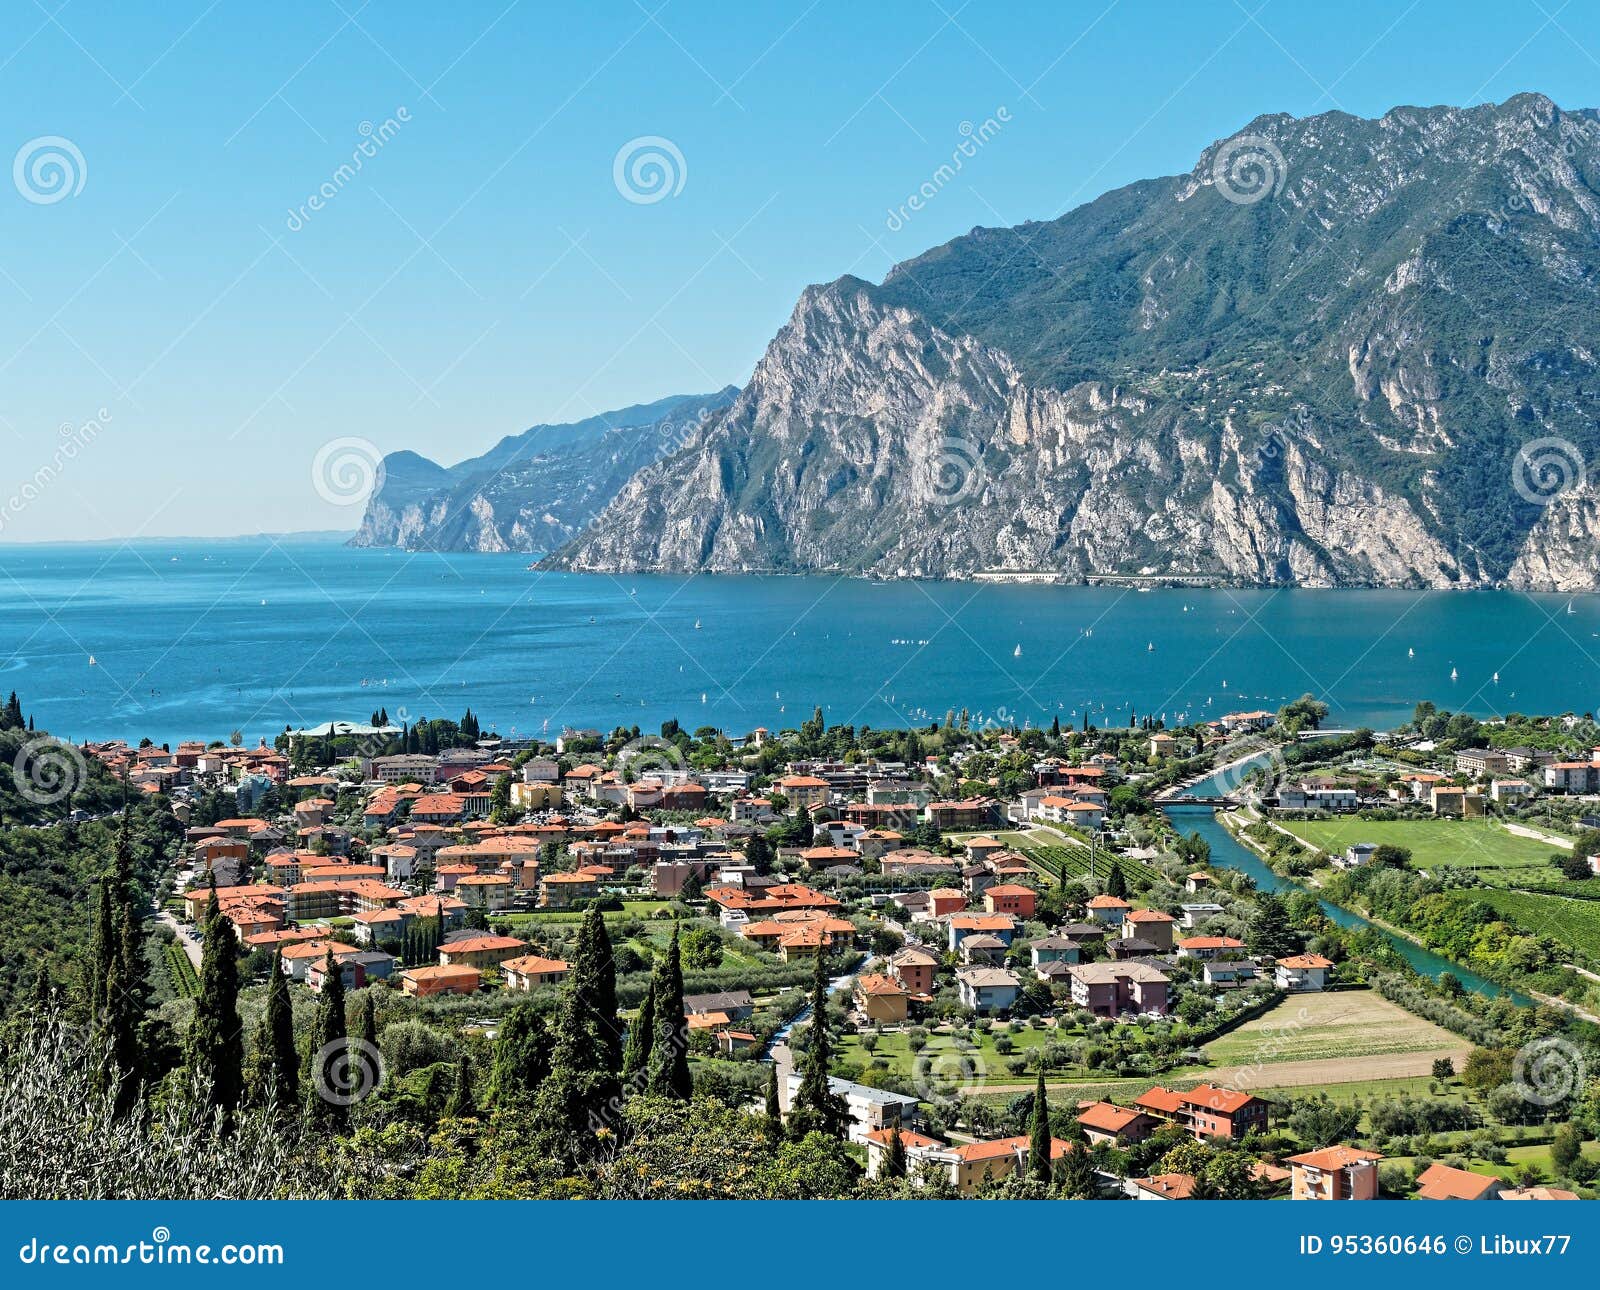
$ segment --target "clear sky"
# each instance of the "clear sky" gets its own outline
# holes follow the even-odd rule
[[[1538,89],[1565,107],[1600,105],[1600,10],[1559,0],[1342,3],[1079,0],[1002,4],[960,0],[616,3],[171,0],[14,0],[0,27],[0,152],[15,161],[0,207],[0,542],[355,527],[361,506],[329,504],[311,474],[324,445],[349,438],[455,461],[529,425],[744,380],[803,287],[848,272],[878,280],[890,265],[974,227],[1050,218],[1113,186],[1190,168],[1202,147],[1265,112],[1379,114],[1397,104],[1475,103]],[[1009,116],[921,212],[890,219],[975,127]],[[675,172],[657,201],[648,160],[634,180],[619,150],[644,137]]]

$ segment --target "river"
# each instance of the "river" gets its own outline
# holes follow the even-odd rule
[[[1185,834],[1196,833],[1210,845],[1212,865],[1241,872],[1253,880],[1259,889],[1278,892],[1291,892],[1304,889],[1273,871],[1263,860],[1234,838],[1210,807],[1169,804],[1162,808],[1176,829]],[[1367,928],[1378,932],[1417,973],[1436,980],[1448,971],[1471,991],[1489,997],[1507,996],[1519,1003],[1530,1004],[1534,1001],[1435,953],[1406,938],[1399,936],[1340,906],[1321,899],[1320,905],[1328,919],[1345,928]],[[1194,785],[1190,791],[1199,796],[1220,795],[1228,790],[1215,776]],[[1240,772],[1235,771],[1230,778],[1235,783]]]

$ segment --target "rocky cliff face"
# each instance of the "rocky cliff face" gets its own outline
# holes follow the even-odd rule
[[[1121,189],[1050,224],[978,231],[896,268],[881,286],[850,279],[808,290],[730,409],[673,455],[642,469],[551,565],[576,569],[769,570],[956,577],[991,571],[1210,577],[1221,581],[1328,585],[1592,587],[1600,575],[1600,510],[1584,479],[1600,443],[1595,411],[1600,345],[1600,134],[1592,113],[1565,113],[1536,95],[1482,108],[1398,109],[1381,119],[1264,117],[1205,152],[1192,173]],[[1564,487],[1530,467],[1551,444],[1570,465]]]

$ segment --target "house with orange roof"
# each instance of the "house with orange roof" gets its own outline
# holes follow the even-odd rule
[[[540,883],[540,906],[551,908],[567,908],[581,900],[594,899],[599,893],[599,875],[584,868],[575,872],[543,874]]]
[[[1089,1010],[1097,1016],[1115,1018],[1127,1014],[1167,1015],[1170,980],[1157,969],[1141,962],[1094,962],[1067,965],[1072,1000],[1075,1006]]]
[[[564,961],[536,955],[523,955],[503,960],[500,964],[508,989],[527,991],[546,986],[558,985],[567,978],[570,965]]]
[[[1132,907],[1130,903],[1122,898],[1103,893],[1091,897],[1086,904],[1089,916],[1093,919],[1109,926],[1116,926],[1122,924]]]
[[[889,961],[889,973],[913,996],[928,996],[932,994],[940,960],[937,955],[924,947],[907,945],[892,956]]]
[[[832,910],[840,907],[840,901],[802,884],[793,883],[774,885],[754,894],[736,886],[718,886],[707,889],[705,893],[707,898],[722,909],[740,909],[752,916],[790,910]]]
[[[1129,1178],[1126,1184],[1126,1194],[1134,1200],[1191,1200],[1198,1183],[1193,1175],[1174,1172],[1159,1175]]]
[[[969,936],[983,934],[997,936],[1009,948],[1016,934],[1016,922],[1010,914],[996,914],[958,913],[950,916],[948,922],[948,949],[953,952],[959,951],[962,940]]]
[[[1237,1141],[1252,1132],[1265,1132],[1267,1128],[1269,1103],[1253,1095],[1203,1082],[1187,1091],[1172,1091],[1157,1085],[1135,1099],[1135,1107],[1186,1130],[1198,1141],[1218,1140]]]
[[[1486,1200],[1498,1198],[1504,1186],[1499,1178],[1474,1173],[1435,1162],[1416,1177],[1416,1198],[1431,1200]]]
[[[506,960],[528,952],[528,943],[515,938],[487,933],[464,935],[442,943],[438,949],[439,963],[444,966],[469,966],[475,969],[497,967]]]
[[[1141,1141],[1150,1136],[1160,1125],[1161,1121],[1137,1108],[1127,1108],[1105,1101],[1095,1101],[1080,1105],[1076,1119],[1089,1143],[1107,1142],[1115,1147]]]
[[[999,1182],[1009,1177],[1027,1174],[1032,1147],[1028,1136],[1019,1136],[996,1140],[967,1143],[924,1153],[923,1159],[948,1168],[951,1186],[962,1196],[973,1195],[989,1182]],[[1064,1140],[1051,1138],[1050,1150],[1052,1164],[1076,1148]]]
[[[1579,1196],[1571,1191],[1545,1186],[1505,1188],[1498,1195],[1499,1200],[1579,1200]]]
[[[1384,1157],[1378,1153],[1341,1144],[1287,1158],[1292,1172],[1291,1195],[1294,1200],[1370,1200],[1378,1197],[1377,1165]]]
[[[967,897],[963,891],[947,888],[939,888],[928,892],[928,914],[936,919],[965,910],[967,903]]]
[[[989,887],[985,891],[983,896],[985,909],[992,914],[1006,914],[1025,919],[1034,917],[1038,893],[1031,888],[1019,884],[1005,883]]]
[[[815,776],[795,774],[780,778],[775,786],[793,808],[809,809],[814,806],[826,806],[831,790],[827,781]]]
[[[1293,992],[1321,991],[1326,987],[1328,975],[1334,967],[1333,962],[1322,956],[1309,953],[1287,957],[1277,960],[1274,971],[1276,987],[1280,989]]]
[[[1196,936],[1177,939],[1176,946],[1179,958],[1194,958],[1207,961],[1220,957],[1231,958],[1237,957],[1237,951],[1244,949],[1244,942],[1236,938],[1225,936]]]
[[[399,975],[404,993],[418,997],[431,997],[447,994],[471,995],[476,993],[483,982],[478,969],[465,966],[423,966],[406,970]]]
[[[470,907],[494,912],[507,908],[511,903],[514,891],[512,875],[497,873],[474,873],[459,878],[454,890],[455,894]]]
[[[868,973],[857,977],[853,994],[855,1005],[871,1023],[896,1024],[907,1020],[909,993],[901,982],[887,975]]]

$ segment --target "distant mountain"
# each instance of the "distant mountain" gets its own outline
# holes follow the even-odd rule
[[[556,547],[581,530],[635,472],[680,448],[731,402],[738,390],[731,386],[714,394],[674,396],[567,424],[541,425],[503,439],[487,453],[447,468],[408,450],[385,456],[382,485],[370,499],[352,546],[397,546],[412,549],[545,552]]]
[[[1587,588],[1600,584],[1600,484],[1586,469],[1600,450],[1600,131],[1594,111],[1564,112],[1543,96],[1524,94],[1499,105],[1395,109],[1381,118],[1264,116],[1204,151],[1191,173],[1132,184],[1049,222],[975,231],[894,268],[880,286],[848,277],[807,291],[727,413],[677,453],[642,469],[549,566],[576,569],[834,571],[961,578],[985,571],[1044,572],[1075,580],[1097,575],[1193,575],[1232,583]]]

